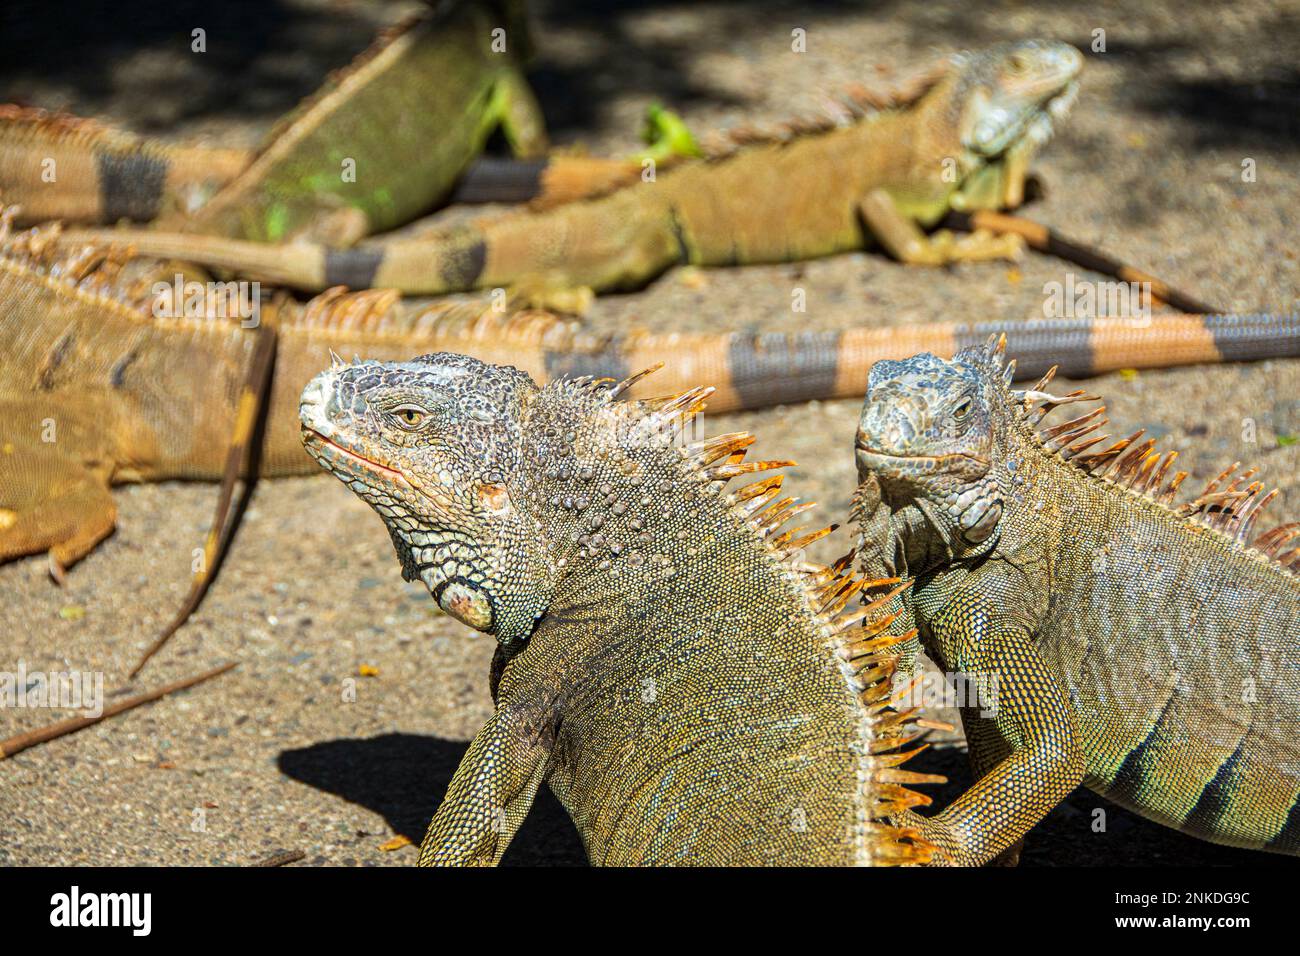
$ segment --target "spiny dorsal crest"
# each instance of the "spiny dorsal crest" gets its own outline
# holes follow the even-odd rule
[[[506,341],[567,351],[590,339],[594,342],[599,337],[584,331],[581,321],[534,308],[519,309],[510,307],[500,310],[480,307],[475,310],[463,312],[461,321],[451,312],[439,324],[439,331],[481,341]],[[453,333],[453,324],[458,325],[460,331]]]
[[[103,144],[113,148],[161,148],[126,131],[95,120],[60,111],[50,111],[10,103],[0,105],[0,124],[6,125],[5,135],[22,137],[23,133],[44,142],[76,145],[85,144]]]
[[[1289,572],[1300,570],[1300,549],[1291,546],[1300,532],[1287,531],[1299,527],[1293,524],[1276,528],[1250,541],[1260,512],[1278,495],[1278,489],[1266,490],[1263,482],[1250,480],[1258,473],[1254,467],[1238,473],[1241,463],[1235,462],[1209,482],[1200,494],[1189,502],[1175,504],[1177,493],[1189,472],[1169,470],[1178,457],[1178,451],[1158,452],[1155,438],[1142,439],[1144,428],[1112,443],[1110,434],[1096,434],[1107,422],[1104,405],[1059,424],[1042,428],[1042,421],[1058,407],[1079,402],[1101,401],[1080,389],[1059,397],[1045,391],[1058,369],[1052,366],[1030,390],[1010,390],[1016,364],[1005,360],[1006,339],[1004,335],[990,338],[981,353],[987,370],[1002,384],[1007,403],[1043,444],[1046,450],[1109,483],[1143,495],[1188,520],[1226,535],[1237,545],[1257,551]]]
[[[318,105],[328,100],[341,85],[405,35],[429,19],[429,13],[416,12],[380,32],[368,47],[355,56],[348,64],[328,74],[322,86],[299,102],[296,107],[274,124],[263,140],[262,152],[273,145],[308,113]]]
[[[399,321],[401,294],[395,289],[374,289],[351,293],[343,285],[328,289],[304,303],[296,309],[291,324],[298,328],[336,331],[349,330],[386,331],[394,328]]]
[[[182,277],[178,295],[176,276],[182,267],[150,258],[137,257],[130,245],[89,243],[69,246],[62,243],[63,224],[56,221],[14,232],[13,223],[21,208],[16,205],[0,205],[0,264],[20,281],[41,285],[58,295],[78,299],[91,306],[110,309],[112,313],[133,321],[163,323],[245,321],[249,304],[245,299],[248,285],[234,282],[200,282]]]
[[[398,289],[374,289],[351,292],[339,285],[325,291],[291,310],[284,325],[305,331],[362,332],[415,338],[431,345],[444,344],[447,350],[460,351],[472,343],[600,354],[606,350],[615,334],[590,332],[580,321],[538,309],[521,309],[508,304],[503,310],[477,301],[437,302],[422,308],[406,308]]]
[[[864,786],[869,807],[874,863],[904,864],[927,863],[935,850],[913,831],[891,825],[887,819],[909,808],[930,803],[929,797],[909,789],[909,785],[943,782],[946,778],[899,769],[925,745],[905,749],[919,738],[917,709],[900,710],[893,706],[897,696],[893,684],[897,663],[897,646],[915,637],[915,631],[894,636],[886,631],[904,611],[899,596],[909,585],[896,578],[873,580],[854,573],[852,551],[829,566],[805,560],[805,549],[835,530],[835,524],[809,531],[806,526],[785,527],[816,504],[782,494],[784,474],[762,474],[796,464],[788,460],[747,461],[746,456],[755,439],[747,432],[735,432],[676,445],[688,472],[704,483],[752,532],[798,586],[848,684],[861,701],[872,736]],[[674,396],[626,403],[629,413],[669,436],[680,436],[701,411],[714,389],[698,386]],[[662,365],[658,365],[622,380],[582,378],[570,382],[612,404]],[[761,476],[726,493],[730,480],[751,475]]]
[[[788,143],[805,136],[821,134],[852,125],[871,115],[905,108],[918,100],[950,72],[954,62],[952,58],[943,58],[904,83],[889,89],[871,89],[862,84],[852,84],[838,94],[828,95],[816,112],[773,123],[756,124],[746,123],[706,133],[700,138],[700,147],[707,161],[723,159],[746,147],[755,145]]]
[[[17,204],[0,205],[0,261],[10,270],[63,293],[88,296],[142,320],[152,318],[154,298],[152,282],[145,278],[129,281],[123,276],[127,267],[137,262],[130,247],[92,244],[65,248],[59,244],[63,224],[55,222],[14,232],[13,222],[22,209]]]

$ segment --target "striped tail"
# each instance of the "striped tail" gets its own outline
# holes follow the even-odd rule
[[[678,334],[659,336],[636,332],[600,337],[587,335],[579,348],[560,335],[549,339],[541,360],[549,377],[563,374],[625,377],[631,371],[667,361],[676,387],[712,382],[718,387],[709,407],[716,412],[838,398],[861,398],[872,365],[879,360],[905,358],[926,351],[947,359],[963,348],[984,344],[991,335],[1006,334],[1008,352],[1017,356],[1017,378],[1037,378],[1055,364],[1064,376],[1085,377],[1124,369],[1163,368],[1183,365],[1300,357],[1300,314],[1255,313],[1220,315],[1165,314],[1135,319],[1110,318],[1069,320],[996,321],[787,333]]]
[[[247,279],[306,292],[320,292],[339,285],[354,289],[391,288],[408,294],[433,295],[472,289],[486,259],[486,242],[481,232],[472,226],[461,226],[439,236],[336,249],[313,243],[297,242],[274,244],[193,234],[137,229],[77,229],[64,231],[58,242],[64,247],[79,244],[129,246],[135,255],[192,262],[205,267],[229,271]]]
[[[23,207],[16,220],[20,226],[58,219],[81,223],[110,223],[120,219],[147,221],[168,210],[168,201],[179,200],[188,188],[203,194],[214,192],[237,176],[253,159],[249,150],[177,146],[150,139],[79,116],[0,103],[0,194],[6,202]]]

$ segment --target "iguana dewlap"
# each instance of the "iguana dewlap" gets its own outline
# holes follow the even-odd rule
[[[688,443],[682,436],[710,389],[698,387],[670,400],[623,403],[611,381],[560,381],[540,389],[523,372],[444,352],[401,363],[337,364],[312,381],[302,395],[303,441],[316,459],[376,509],[388,527],[408,580],[423,580],[444,611],[500,642],[493,675],[495,711],[473,741],[429,827],[419,858],[422,864],[491,864],[498,861],[546,780],[574,819],[592,862],[604,864],[888,864],[924,862],[929,849],[880,817],[926,799],[902,786],[927,779],[898,769],[903,718],[884,706],[895,638],[875,640],[898,593],[879,589],[877,607],[842,619],[839,612],[869,583],[843,574],[848,559],[830,569],[800,561],[798,552],[830,529],[804,535],[778,527],[810,506],[780,496],[780,475],[728,492],[727,479],[785,463],[741,461],[752,438],[742,433]]]
[[[1139,432],[1113,444],[1098,434],[1103,408],[1048,428],[1038,424],[1052,408],[1091,398],[1079,392],[1057,398],[1043,391],[1052,373],[1028,391],[1011,390],[1012,364],[993,346],[964,350],[949,363],[928,354],[877,364],[872,371],[856,442],[862,488],[857,506],[867,567],[885,567],[914,583],[908,599],[925,648],[945,671],[995,675],[1001,681],[994,713],[962,712],[978,782],[943,812],[925,821],[912,820],[951,863],[983,863],[1007,849],[1080,782],[1145,817],[1214,842],[1295,854],[1300,848],[1300,576],[1300,523],[1260,533],[1256,521],[1272,494],[1234,464],[1188,505],[1173,503],[1185,471],[1168,476],[1176,453],[1161,455]]]

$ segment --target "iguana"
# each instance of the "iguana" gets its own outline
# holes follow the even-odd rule
[[[327,79],[323,87],[278,122],[255,151],[167,146],[87,121],[8,106],[0,109],[0,197],[24,205],[29,222],[60,218],[84,221],[157,220],[158,228],[270,242],[309,236],[342,245],[413,220],[444,198],[494,130],[500,129],[517,154],[539,156],[548,145],[541,111],[520,70],[530,45],[520,1],[460,0],[437,12],[424,11],[383,32],[368,49]]]
[[[906,263],[940,264],[957,260],[1015,256],[1023,247],[1022,239],[979,232],[958,240],[944,231],[927,238],[923,231],[952,209],[997,208],[1020,203],[1029,158],[1050,137],[1053,122],[1073,101],[1083,57],[1067,43],[1023,40],[954,59],[918,98],[899,108],[869,113],[844,126],[809,131],[788,140],[746,146],[719,160],[682,163],[649,182],[545,213],[516,215],[456,227],[444,234],[341,249],[306,242],[269,246],[219,238],[133,231],[117,235],[146,254],[198,262],[299,289],[384,286],[415,293],[436,293],[512,285],[525,300],[581,312],[594,290],[636,288],[678,263],[721,265],[799,260],[860,248],[872,241]],[[106,238],[103,233],[79,233],[76,240]]]
[[[25,225],[57,220],[79,223],[112,223],[118,220],[149,221],[168,208],[196,207],[229,183],[252,162],[252,150],[166,143],[137,135],[88,118],[5,103],[0,106],[0,198],[21,209],[17,223]]]
[[[855,508],[866,567],[894,571],[913,585],[906,599],[926,650],[947,673],[996,678],[996,696],[962,712],[977,782],[936,817],[899,819],[939,847],[939,861],[976,865],[1008,850],[1079,782],[1145,817],[1214,842],[1291,854],[1300,853],[1300,575],[1300,523],[1256,534],[1257,517],[1274,494],[1234,463],[1188,504],[1174,504],[1186,472],[1169,473],[1177,452],[1161,455],[1139,431],[1113,444],[1097,431],[1105,424],[1102,407],[1048,428],[1039,423],[1055,408],[1094,398],[1079,390],[1058,398],[1045,391],[1053,370],[1028,390],[1011,389],[1016,363],[1004,363],[1004,343],[989,342],[946,361],[929,354],[875,364],[855,442],[861,486]]]
[[[304,304],[250,300],[237,285],[214,284],[177,297],[170,272],[161,275],[114,246],[59,250],[56,226],[10,233],[11,208],[0,215],[0,455],[0,561],[47,550],[56,578],[114,528],[111,483],[181,477],[229,480],[227,447],[243,448],[252,437],[254,397],[243,386],[264,325],[278,340],[260,461],[263,476],[309,473],[313,466],[300,447],[296,414],[298,396],[328,350],[392,360],[426,349],[463,351],[488,361],[511,362],[541,380],[567,375],[628,376],[634,369],[669,362],[668,387],[683,389],[708,381],[718,383],[712,408],[722,411],[862,394],[872,362],[925,349],[946,354],[1001,330],[1041,367],[1054,354],[1076,375],[1123,369],[1300,354],[1300,316],[1155,316],[1137,323],[1124,320],[963,323],[786,334],[651,334],[638,330],[600,336],[545,312],[501,315],[476,303],[404,309],[391,289],[348,294],[336,288]],[[45,441],[47,421],[55,423],[55,440]],[[247,313],[260,309],[257,328]]]
[[[846,573],[851,557],[825,568],[800,559],[801,550],[830,531],[779,531],[783,523],[812,506],[781,496],[781,474],[726,492],[727,480],[790,463],[742,461],[753,438],[741,432],[688,442],[688,430],[711,389],[696,387],[668,400],[620,402],[631,381],[561,380],[539,389],[526,373],[441,352],[405,362],[337,364],[310,381],[301,398],[303,441],[315,459],[377,510],[389,528],[407,580],[421,580],[445,612],[499,642],[490,680],[496,709],[473,741],[428,829],[418,860],[423,865],[489,865],[499,861],[545,780],[573,817],[591,862],[605,865],[923,864],[930,849],[905,829],[881,824],[884,816],[928,800],[905,786],[928,779],[902,769],[908,716],[887,709],[894,637],[877,641],[898,591]],[[872,611],[843,612],[867,588],[876,600]]]

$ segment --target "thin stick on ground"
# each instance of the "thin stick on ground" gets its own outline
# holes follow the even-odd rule
[[[33,746],[67,735],[144,704],[155,701],[164,696],[193,686],[225,673],[237,666],[238,662],[230,662],[197,675],[183,679],[143,693],[106,707],[99,716],[71,718],[10,737],[0,742],[0,760],[5,759]]]
[[[287,850],[276,853],[271,856],[249,864],[254,867],[277,867],[287,865],[304,859],[306,855],[304,851],[298,850]]]
[[[186,621],[201,603],[223,562],[236,527],[257,480],[259,450],[257,445],[265,425],[278,340],[278,321],[274,310],[281,306],[277,303],[269,315],[264,317],[255,334],[253,353],[240,394],[236,424],[228,447],[217,510],[205,541],[203,570],[195,576],[184,604],[171,622],[141,657],[129,675],[133,679]],[[229,520],[235,487],[245,469],[248,476],[241,505],[233,520]]]

